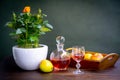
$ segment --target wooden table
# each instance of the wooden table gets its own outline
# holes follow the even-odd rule
[[[38,70],[34,71],[25,71],[16,66],[15,62],[14,61],[12,56],[10,56],[5,59],[1,61],[0,66],[0,80],[120,80],[120,59],[117,61],[114,67],[104,70],[100,71],[90,71],[81,69],[83,70],[81,71],[84,71],[84,74],[80,75],[73,75],[72,71],[76,69],[72,68],[68,68],[68,70],[63,72],[54,72],[54,71],[51,73],[42,73]]]

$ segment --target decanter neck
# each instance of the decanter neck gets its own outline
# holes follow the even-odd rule
[[[63,51],[64,47],[64,44],[57,44],[56,43],[58,52],[61,51]]]

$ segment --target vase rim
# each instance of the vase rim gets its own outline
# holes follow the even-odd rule
[[[39,43],[40,47],[34,48],[28,48],[18,47],[18,45],[13,46],[13,48],[17,48],[24,49],[37,49],[43,47],[47,46],[46,47],[48,46],[44,44],[40,44]]]

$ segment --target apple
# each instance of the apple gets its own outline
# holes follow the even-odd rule
[[[91,60],[98,61],[102,60],[103,59],[103,55],[100,53],[96,53],[92,55]]]
[[[88,53],[86,53],[84,57],[84,60],[91,60],[92,54]]]

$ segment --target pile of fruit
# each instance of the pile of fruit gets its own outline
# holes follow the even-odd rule
[[[86,53],[84,57],[84,60],[88,60],[97,61],[101,61],[102,60],[104,56],[100,53],[96,53],[92,54],[90,53]]]

